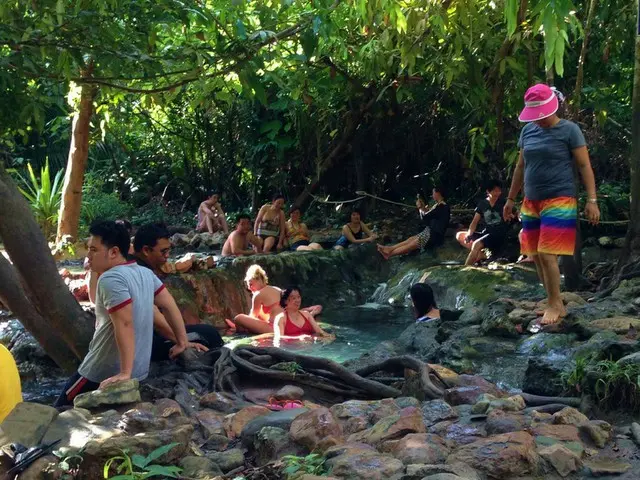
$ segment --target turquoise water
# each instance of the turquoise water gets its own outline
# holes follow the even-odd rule
[[[336,339],[331,344],[315,339],[305,342],[295,340],[282,342],[280,347],[288,350],[331,359],[338,362],[343,362],[358,357],[374,348],[383,341],[396,339],[400,334],[414,319],[410,309],[398,308],[376,304],[365,304],[354,307],[331,307],[324,310],[319,320],[323,329],[336,335]],[[263,339],[253,344],[263,346],[273,346],[272,339]]]

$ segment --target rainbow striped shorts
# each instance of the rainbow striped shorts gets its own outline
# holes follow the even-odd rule
[[[559,197],[536,201],[525,198],[521,210],[521,218],[523,227],[521,238],[521,254],[529,256],[539,253],[558,255],[573,255],[576,241],[577,207],[576,197]]]

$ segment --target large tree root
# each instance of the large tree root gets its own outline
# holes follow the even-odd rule
[[[581,398],[577,397],[551,397],[541,396],[525,393],[520,394],[525,401],[527,406],[539,406],[551,404],[562,404],[566,406],[570,406],[575,408],[579,408],[581,403]]]
[[[237,396],[242,396],[233,379],[236,375],[240,376],[253,375],[263,380],[271,380],[309,386],[344,397],[358,399],[369,399],[392,398],[401,396],[401,391],[389,385],[366,377],[378,371],[396,371],[404,368],[416,371],[420,377],[420,383],[426,397],[430,399],[442,398],[444,389],[435,385],[430,375],[434,376],[436,381],[445,385],[444,381],[426,364],[416,358],[408,356],[395,357],[378,364],[369,366],[354,373],[338,363],[328,359],[303,355],[273,347],[262,347],[240,346],[233,349],[223,348],[214,368],[214,391],[231,390]]]
[[[379,371],[395,371],[399,368],[404,368],[416,371],[419,376],[421,388],[427,398],[431,399],[442,398],[444,394],[444,388],[448,387],[444,379],[433,370],[427,364],[412,356],[400,356],[398,357],[393,357],[377,364],[373,364],[362,368],[356,371],[356,374],[366,377]],[[436,386],[431,379],[432,374],[443,387]]]

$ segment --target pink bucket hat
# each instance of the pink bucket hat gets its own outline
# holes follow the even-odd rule
[[[558,98],[552,88],[544,84],[536,84],[528,89],[524,95],[525,107],[522,111],[519,117],[519,121],[524,122],[530,122],[546,118],[554,114],[558,110],[559,104]]]

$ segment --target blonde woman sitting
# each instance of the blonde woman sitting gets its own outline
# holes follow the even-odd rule
[[[284,311],[280,305],[281,293],[281,289],[277,287],[269,285],[266,273],[261,266],[254,264],[249,267],[245,276],[245,284],[252,294],[251,310],[249,314],[239,314],[235,316],[234,321],[227,319],[224,320],[232,330],[238,329],[242,329],[251,333],[260,334],[269,333],[273,332],[273,324],[276,316]],[[320,305],[305,308],[305,310],[312,315],[317,315],[323,310]]]

